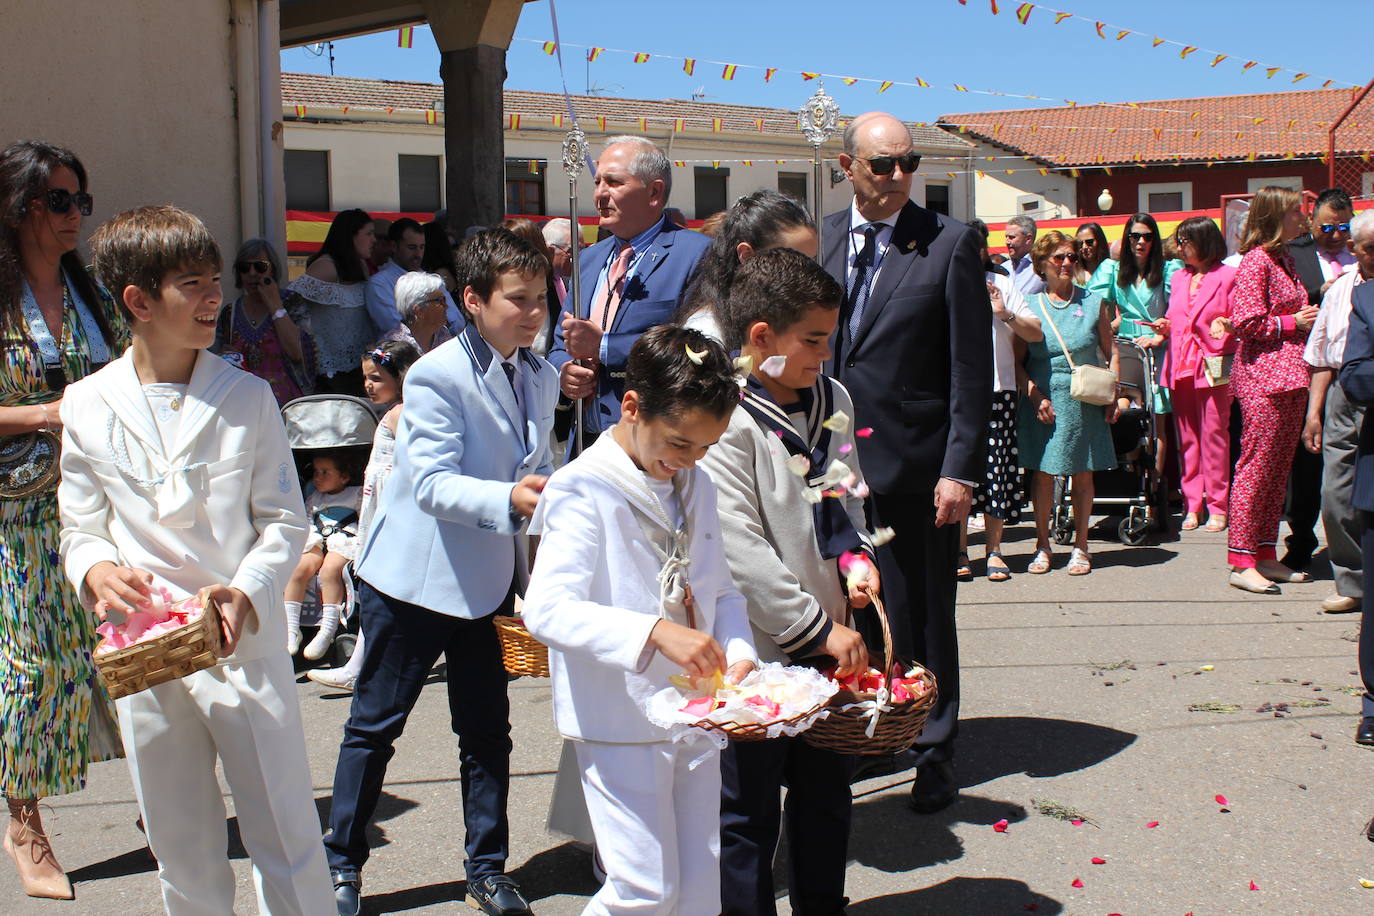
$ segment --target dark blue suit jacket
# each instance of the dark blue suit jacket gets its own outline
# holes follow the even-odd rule
[[[1339,382],[1349,400],[1363,407],[1374,406],[1374,280],[1356,285],[1352,297],[1352,307],[1344,354],[1344,361],[1339,374]],[[1371,422],[1374,412],[1367,412],[1358,443],[1353,505],[1360,510],[1374,512],[1374,427]]]
[[[625,369],[629,351],[639,336],[654,326],[669,323],[698,264],[710,244],[711,238],[666,221],[647,250],[641,254],[626,285],[606,342],[604,363],[600,368],[595,406],[583,413],[586,433],[599,433],[618,422],[624,389]],[[585,249],[579,257],[581,289],[578,316],[587,319],[600,273],[618,244],[613,235]],[[547,359],[559,370],[569,361],[560,323]]]

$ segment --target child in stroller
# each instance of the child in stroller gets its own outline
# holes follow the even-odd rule
[[[308,660],[319,660],[327,652],[337,631],[346,595],[346,566],[356,555],[359,513],[362,499],[361,473],[356,457],[346,449],[317,452],[311,459],[311,488],[306,500],[307,517],[311,526],[304,551],[288,583],[285,594],[288,623],[288,652],[293,655],[298,651],[302,637],[299,626],[301,605],[311,580],[318,576],[322,606],[318,631],[303,652]]]

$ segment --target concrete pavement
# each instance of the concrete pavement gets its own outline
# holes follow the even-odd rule
[[[1079,579],[1064,574],[1065,548],[1046,577],[1023,574],[1032,548],[1022,525],[1006,544],[1014,579],[998,584],[981,579],[960,589],[964,701],[956,767],[963,794],[952,808],[930,817],[908,811],[904,774],[858,784],[848,886],[858,916],[1014,914],[1358,914],[1374,909],[1374,889],[1361,888],[1359,878],[1374,879],[1374,849],[1361,832],[1374,804],[1363,788],[1374,760],[1351,740],[1360,708],[1354,662],[1358,615],[1322,615],[1317,603],[1332,590],[1322,557],[1313,565],[1324,581],[1285,588],[1281,598],[1252,597],[1226,587],[1224,535],[1189,531],[1178,541],[1135,548],[1094,540],[1095,572]],[[448,913],[462,908],[462,830],[455,749],[443,686],[437,676],[422,698],[390,769],[365,884],[368,913]],[[60,858],[77,884],[76,903],[38,902],[21,896],[12,869],[0,863],[0,912],[8,914],[155,914],[161,912],[155,874],[133,823],[137,814],[125,765],[119,761],[95,766],[86,792],[50,800],[48,820]],[[587,854],[543,827],[560,745],[552,728],[547,682],[522,680],[510,685],[514,741],[511,869],[542,916],[576,914],[594,888]],[[347,699],[306,681],[299,688],[319,809],[325,811]],[[233,843],[241,912],[255,911],[248,861]],[[1074,809],[1089,819],[1079,826],[1039,812]]]

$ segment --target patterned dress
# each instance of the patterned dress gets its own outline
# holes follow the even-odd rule
[[[117,756],[116,746],[96,747],[90,740],[90,725],[109,722],[107,693],[97,679],[91,652],[97,640],[91,615],[82,607],[59,562],[59,516],[55,490],[21,499],[0,499],[0,795],[20,799],[71,793],[84,787],[87,763]],[[58,395],[46,386],[40,352],[30,339],[21,318],[17,326],[0,327],[0,406],[24,406],[57,400]],[[70,382],[92,371],[86,337],[76,310],[67,299],[61,343],[63,365]],[[109,299],[92,305],[103,308],[110,325],[118,330],[112,357],[128,342],[122,320]],[[100,745],[110,744],[108,731]]]
[[[317,352],[317,368],[321,376],[329,377],[359,369],[362,356],[378,337],[378,332],[365,306],[366,283],[332,283],[304,274],[290,284],[289,290],[299,296],[307,303],[311,328]]]

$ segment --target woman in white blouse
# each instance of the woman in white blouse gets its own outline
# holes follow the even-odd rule
[[[309,303],[311,325],[317,348],[318,376],[315,387],[316,393],[337,393],[363,397],[363,381],[360,366],[361,358],[379,334],[364,304],[369,274],[365,259],[370,255],[374,238],[372,217],[361,209],[349,209],[336,215],[318,252],[308,261],[306,273],[291,283],[289,288]]]

